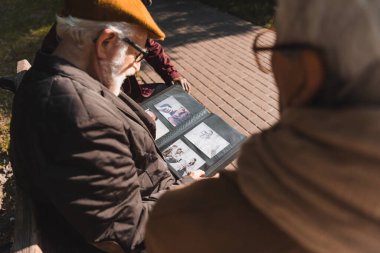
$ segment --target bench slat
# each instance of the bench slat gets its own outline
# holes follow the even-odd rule
[[[15,221],[14,242],[12,247],[11,252],[16,253],[42,253],[42,251],[38,245],[38,234],[36,221],[33,202],[30,197],[19,188],[17,186],[16,191],[16,200]]]

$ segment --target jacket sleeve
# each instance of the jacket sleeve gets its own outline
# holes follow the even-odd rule
[[[167,84],[171,84],[172,81],[177,78],[181,77],[181,76],[172,63],[169,56],[167,55],[161,45],[157,42],[152,39],[148,39],[146,45],[147,48],[149,53],[147,57],[145,59],[154,69],[160,76],[165,82]]]
[[[118,242],[127,253],[142,244],[149,211],[155,202],[150,199],[142,200],[137,172],[129,147],[129,140],[121,122],[107,117],[90,118],[79,122],[74,126],[59,120],[57,115],[57,121],[53,119],[48,131],[49,143],[53,143],[49,147],[49,164],[42,173],[44,186],[52,202],[74,228],[90,243],[95,243],[110,240]]]

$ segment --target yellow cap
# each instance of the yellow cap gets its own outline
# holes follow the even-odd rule
[[[66,16],[70,15],[77,18],[97,21],[124,22],[140,25],[148,30],[150,38],[161,40],[165,39],[165,34],[157,25],[141,0],[64,0],[64,7],[61,15]]]

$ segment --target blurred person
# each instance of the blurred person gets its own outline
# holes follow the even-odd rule
[[[133,75],[140,69],[140,62],[148,53],[144,47],[148,38],[163,39],[164,35],[140,0],[109,0],[99,1],[85,0],[79,1],[65,0],[63,12],[57,18],[56,32],[61,41],[51,53],[38,52],[32,67],[25,75],[14,98],[11,128],[11,159],[18,186],[30,194],[35,205],[37,220],[43,221],[40,228],[45,240],[66,252],[98,252],[98,248],[107,252],[139,252],[144,250],[145,225],[152,207],[163,192],[173,188],[187,180],[199,179],[204,172],[196,172],[180,182],[175,180],[155,143],[155,123],[142,108],[121,90],[126,76]],[[46,250],[42,242],[42,251]]]
[[[253,136],[243,145],[238,162],[238,171],[222,173],[219,179],[206,179],[183,189],[165,194],[155,206],[147,226],[146,243],[150,253],[170,253],[277,252],[315,252],[374,253],[380,250],[380,231],[378,206],[380,205],[380,129],[380,0],[309,0],[278,1],[276,15],[276,29],[277,37],[275,45],[259,45],[264,32],[257,37],[253,48],[260,64],[260,54],[272,51],[272,67],[280,98],[281,117],[278,123],[269,129]]]
[[[156,73],[163,79],[165,83],[157,83],[139,84],[136,78],[136,75],[128,76],[124,83],[122,87],[124,92],[125,92],[136,101],[140,103],[149,98],[160,92],[173,85],[180,85],[186,92],[190,92],[190,84],[187,79],[182,76],[171,61],[170,56],[166,54],[162,46],[156,41],[152,39],[148,39],[145,46],[148,51],[145,61],[151,66],[152,66]]]

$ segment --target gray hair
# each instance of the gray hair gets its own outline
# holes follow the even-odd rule
[[[96,39],[100,32],[105,29],[110,29],[117,33],[121,37],[130,37],[134,31],[136,27],[136,25],[129,24],[125,22],[101,22],[95,21],[76,18],[71,16],[63,17],[57,16],[57,36],[60,38],[64,38],[68,35],[76,43],[79,48],[86,46],[88,44],[93,43],[94,39]]]
[[[308,43],[321,49],[324,53],[329,71],[346,83],[359,78],[365,74],[372,65],[377,64],[380,60],[380,0],[279,0],[278,4],[276,20],[277,39],[278,43]]]

